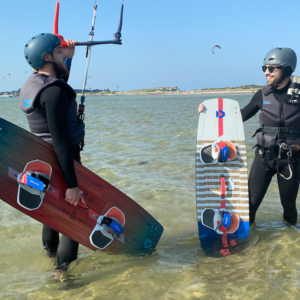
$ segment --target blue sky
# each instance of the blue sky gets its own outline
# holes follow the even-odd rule
[[[117,85],[122,90],[128,90],[161,86],[177,86],[183,90],[189,90],[213,87],[235,86],[251,84],[265,84],[265,79],[261,69],[264,56],[272,47],[291,47],[299,55],[300,42],[294,19],[286,2],[275,0],[271,1],[255,0],[248,1],[214,0],[206,1],[196,0],[174,1],[168,0],[124,0],[123,46],[112,45],[94,46],[92,51],[87,88],[97,89],[116,89]],[[52,32],[56,0],[45,0],[7,1],[1,0],[0,20],[1,32],[0,63],[0,92],[19,89],[28,76],[24,71],[31,71],[23,56],[24,46],[31,37],[43,32]],[[60,16],[59,33],[65,37],[84,41],[88,40],[92,20],[94,0],[60,0]],[[111,39],[117,28],[120,7],[123,0],[98,0],[98,7],[94,40],[104,40]],[[77,47],[71,70],[70,85],[74,88],[82,88],[86,60],[85,56],[86,48]],[[300,1],[293,1],[292,10],[296,12],[300,10]],[[217,44],[221,45],[222,49],[216,49],[214,56],[210,50]],[[1,79],[4,75],[8,80]],[[295,74],[300,74],[297,68]],[[11,73],[11,77],[5,75]]]

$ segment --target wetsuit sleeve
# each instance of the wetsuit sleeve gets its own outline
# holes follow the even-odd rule
[[[47,117],[47,121],[52,138],[57,161],[67,185],[68,188],[74,188],[78,186],[77,181],[74,165],[72,153],[72,148],[69,142],[68,135],[68,125],[66,115],[67,117],[67,110],[69,102],[69,99],[64,91],[60,87],[56,86],[52,86],[45,89],[41,94],[40,98],[40,102],[41,106],[45,109]]]
[[[262,107],[262,100],[263,102],[262,94],[262,90],[258,90],[254,95],[251,100],[245,107],[241,109],[241,111],[243,122],[247,121],[249,119],[255,115]]]

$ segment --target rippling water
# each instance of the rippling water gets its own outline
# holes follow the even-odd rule
[[[195,163],[196,131],[198,119],[197,108],[199,103],[206,99],[219,97],[216,95],[175,95],[159,96],[112,96],[86,97],[86,146],[82,156],[83,164],[135,200],[154,216],[164,226],[165,230],[157,249],[152,255],[137,257],[121,255],[108,255],[99,251],[94,252],[80,245],[79,259],[71,265],[70,275],[67,281],[59,282],[49,278],[54,267],[50,259],[46,257],[41,241],[41,224],[9,206],[0,201],[0,299],[108,299],[181,299],[296,299],[300,299],[300,227],[287,225],[282,219],[282,212],[276,180],[273,180],[266,196],[257,214],[257,222],[252,226],[247,246],[241,253],[217,259],[206,257],[200,247],[197,228],[195,189]],[[26,119],[19,108],[17,99],[0,98],[1,109],[0,116],[28,130]],[[250,138],[259,124],[256,116],[245,123],[247,143],[248,169],[250,169],[254,155],[252,148],[256,141]],[[226,98],[238,100],[242,108],[251,98],[252,94],[244,95],[226,95]]]

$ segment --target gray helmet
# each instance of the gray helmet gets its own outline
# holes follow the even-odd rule
[[[270,50],[266,55],[263,62],[264,65],[271,64],[278,64],[282,66],[283,68],[290,67],[291,67],[292,72],[294,72],[296,68],[297,62],[297,57],[295,52],[290,48],[277,48]]]
[[[25,45],[24,52],[25,57],[27,61],[32,68],[37,70],[43,66],[45,62],[43,60],[43,56],[48,53],[53,53],[55,47],[61,43],[61,39],[55,35],[50,33],[43,33],[34,37]]]

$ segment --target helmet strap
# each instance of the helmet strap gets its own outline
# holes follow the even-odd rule
[[[291,68],[292,67],[287,66],[289,67],[284,67],[282,68],[282,72],[280,80],[274,87],[276,88],[287,78],[291,76],[293,72]]]
[[[45,61],[44,60],[44,64],[51,64],[56,65],[56,63],[55,62]]]

